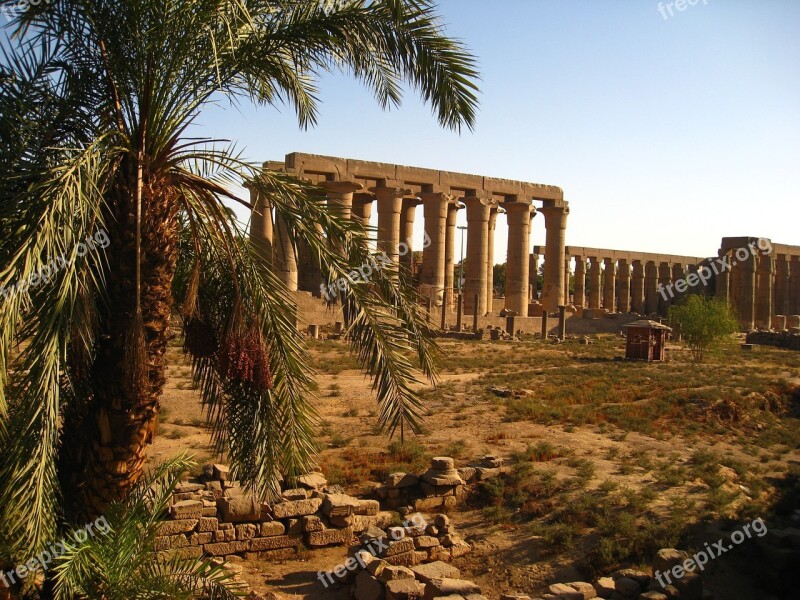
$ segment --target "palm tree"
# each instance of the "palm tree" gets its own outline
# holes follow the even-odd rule
[[[302,127],[316,123],[317,77],[325,71],[349,71],[369,86],[382,106],[398,105],[404,81],[430,103],[441,124],[456,130],[474,123],[477,88],[474,61],[460,43],[446,37],[429,0],[55,0],[30,7],[14,21],[15,37],[3,46],[0,101],[0,228],[0,282],[5,290],[0,308],[0,539],[7,545],[0,559],[31,555],[54,535],[59,517],[95,516],[131,492],[142,473],[146,446],[155,435],[171,315],[177,308],[184,319],[186,346],[218,450],[228,452],[234,475],[263,496],[275,493],[278,477],[301,474],[313,463],[315,414],[310,403],[314,375],[295,325],[293,303],[271,266],[245,240],[245,230],[223,203],[234,202],[253,208],[229,190],[243,181],[258,193],[267,194],[294,241],[308,245],[329,281],[338,279],[369,258],[369,230],[330,211],[316,189],[284,174],[264,171],[241,160],[234,149],[218,141],[186,139],[185,130],[207,104],[221,99],[293,106]],[[369,284],[355,284],[343,298],[349,343],[372,378],[380,409],[380,424],[390,435],[399,427],[418,431],[423,410],[412,389],[420,373],[434,381],[433,344],[412,292],[391,271],[379,272]]]

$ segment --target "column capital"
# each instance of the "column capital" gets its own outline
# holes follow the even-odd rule
[[[330,194],[350,194],[359,191],[363,189],[363,185],[359,183],[348,181],[326,181],[318,184]]]
[[[426,203],[441,202],[446,204],[450,204],[454,200],[454,196],[450,194],[444,192],[438,191],[422,191],[418,195],[422,204]]]
[[[380,185],[368,188],[368,191],[374,194],[378,199],[385,198],[400,198],[413,194],[412,190],[401,186],[399,182],[387,181],[385,185]]]
[[[467,221],[479,221],[488,222],[490,217],[492,208],[498,205],[498,202],[488,195],[479,196],[476,195],[472,196],[465,196],[461,199],[466,206],[467,212]]]

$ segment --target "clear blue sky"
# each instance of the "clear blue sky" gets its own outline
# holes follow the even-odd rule
[[[567,233],[567,244],[705,256],[716,252],[721,236],[760,235],[777,242],[800,244],[800,2],[789,0],[703,0],[665,19],[653,0],[441,0],[440,9],[450,35],[463,39],[477,56],[482,74],[480,111],[475,132],[453,133],[439,128],[429,109],[409,93],[400,109],[383,113],[361,85],[345,75],[326,77],[321,83],[322,110],[317,128],[301,132],[291,110],[219,107],[202,113],[193,134],[232,139],[253,160],[281,159],[290,151],[335,155],[553,184],[562,187],[571,207]],[[505,261],[505,222],[498,221],[495,261]],[[534,244],[544,243],[543,217],[534,219]]]

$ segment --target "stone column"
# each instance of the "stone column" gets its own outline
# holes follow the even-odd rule
[[[528,317],[528,308],[530,252],[530,215],[532,207],[530,203],[517,197],[516,201],[503,203],[507,212],[508,226],[508,243],[506,269],[505,307],[520,316]]]
[[[645,280],[644,267],[641,260],[632,260],[632,283],[631,287],[632,303],[632,311],[641,315],[645,313],[646,308],[645,299]]]
[[[539,254],[531,253],[529,259],[529,285],[531,289],[529,298],[531,302],[537,301],[539,265]]]
[[[626,259],[620,259],[618,262],[618,275],[619,285],[617,310],[621,313],[629,313],[631,310],[631,276],[630,267]]]
[[[397,264],[398,260],[400,236],[400,218],[403,197],[412,193],[409,189],[399,186],[397,182],[387,181],[383,186],[373,187],[368,190],[376,195],[378,215],[378,250],[384,252],[391,262]]]
[[[277,269],[279,278],[289,290],[294,292],[298,291],[298,273],[297,258],[295,247],[289,234],[284,220],[278,215],[275,222],[275,232],[276,242],[274,250],[274,259]]]
[[[674,295],[674,291],[670,286],[672,279],[672,270],[671,265],[667,262],[661,262],[659,268],[658,283],[659,281],[658,294],[658,311],[661,316],[667,316],[669,307],[671,304],[673,299],[670,295],[670,290]]]
[[[672,291],[676,297],[670,299],[670,304],[675,304],[686,294],[678,291],[675,284],[677,281],[685,279],[684,265],[680,263],[673,263],[671,274]]]
[[[757,266],[755,258],[752,254],[748,253],[748,258],[744,261],[738,263],[741,268],[740,281],[740,300],[738,308],[737,306],[741,326],[746,330],[750,330],[755,328],[755,323],[756,311],[755,307],[756,297],[756,280]]]
[[[586,261],[584,257],[580,256],[575,256],[575,272],[574,305],[578,307],[584,307],[586,304],[585,290],[586,278]]]
[[[589,257],[590,264],[589,273],[590,286],[589,291],[588,308],[596,310],[600,308],[601,304],[601,284],[602,280],[601,265],[601,261],[599,257]]]
[[[362,222],[364,226],[369,226],[372,214],[372,209],[375,198],[371,193],[356,193],[353,196],[352,213],[353,219],[358,219]]]
[[[423,261],[420,276],[420,290],[423,297],[431,298],[437,307],[444,299],[447,242],[449,205],[453,197],[441,192],[424,192],[419,195],[422,200],[424,215],[425,232],[430,239],[430,244],[423,249]],[[453,215],[453,227],[455,227],[455,210]]]
[[[503,210],[497,206],[491,209],[488,225],[487,256],[486,292],[487,304],[487,313],[493,313],[493,299],[494,295],[493,278],[494,254],[494,244],[497,215]]]
[[[268,263],[272,262],[274,238],[273,223],[271,205],[267,197],[253,189],[248,188],[250,192],[250,196],[252,208],[251,214],[250,237],[251,242],[260,254]]]
[[[757,277],[758,281],[757,286],[757,310],[756,319],[757,325],[761,328],[766,329],[770,328],[773,314],[773,290],[774,262],[772,254],[760,254],[758,258]]]
[[[465,196],[463,200],[467,210],[467,218],[468,224],[465,293],[466,313],[481,316],[485,315],[487,310],[486,287],[486,266],[488,259],[488,226],[491,210],[496,204],[490,196]],[[477,306],[474,305],[477,296]]]
[[[731,289],[730,291],[731,284],[730,269],[723,267],[719,269],[719,271],[716,276],[715,291],[715,297],[730,305],[731,301]],[[727,253],[720,251],[718,254],[720,258],[723,258]]]
[[[445,253],[444,268],[444,285],[446,296],[449,300],[449,307],[453,305],[455,283],[454,274],[454,266],[457,214],[460,209],[464,208],[463,204],[452,199],[447,206],[446,231]]]
[[[416,208],[421,202],[418,198],[403,198],[401,206],[400,225],[400,241],[399,245],[400,251],[399,261],[402,268],[409,277],[413,274],[413,252],[412,248],[414,232],[414,225],[416,213]],[[444,236],[442,235],[442,244],[444,241]]]
[[[546,230],[546,254],[543,296],[542,301],[544,310],[551,312],[557,311],[559,305],[563,305],[563,294],[564,284],[563,279],[566,248],[565,239],[565,233],[569,208],[565,206],[549,206],[538,210],[544,214]]]
[[[652,261],[647,261],[645,268],[645,278],[644,282],[645,288],[645,310],[647,315],[658,313],[659,303],[659,296],[657,287],[658,281],[658,266]]]
[[[569,289],[570,285],[571,267],[570,269],[571,258],[569,255],[565,255],[564,272],[564,306],[570,303],[570,296]]]
[[[800,256],[791,256],[791,259],[789,267],[790,271],[789,300],[789,304],[791,308],[790,312],[793,314],[800,314]]]
[[[603,301],[603,306],[606,311],[612,313],[616,312],[615,302],[616,288],[616,260],[609,258],[604,258],[605,272],[604,290]]]
[[[776,256],[775,265],[775,286],[774,313],[785,316],[791,314],[789,300],[790,277],[789,262],[789,256],[781,254]]]
[[[328,207],[344,220],[350,220],[352,213],[354,193],[362,189],[362,185],[358,183],[347,181],[327,181],[320,184],[327,192],[327,197]]]

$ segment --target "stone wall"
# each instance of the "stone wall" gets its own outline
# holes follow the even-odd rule
[[[746,343],[749,344],[774,346],[787,349],[800,350],[800,333],[791,333],[787,331],[780,332],[760,331],[753,331],[747,334]]]

